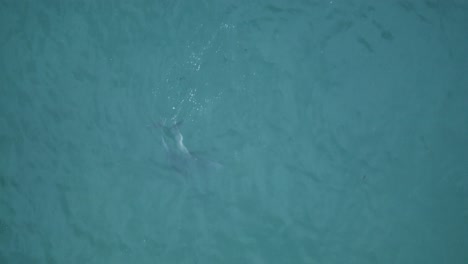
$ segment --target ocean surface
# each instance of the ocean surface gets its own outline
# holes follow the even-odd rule
[[[468,263],[468,0],[221,0],[90,1],[0,0],[0,263],[80,263],[200,263],[307,264]]]

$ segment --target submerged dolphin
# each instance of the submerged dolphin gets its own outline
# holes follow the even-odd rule
[[[155,126],[162,130],[161,141],[167,157],[168,162],[171,168],[184,175],[213,172],[223,167],[220,163],[199,157],[188,150],[183,141],[183,136],[180,131],[179,128],[183,121],[174,122],[167,124],[165,120],[164,120]]]

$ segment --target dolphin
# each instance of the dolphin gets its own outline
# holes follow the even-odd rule
[[[201,157],[188,150],[184,143],[184,137],[180,131],[180,127],[183,122],[182,120],[178,121],[172,120],[168,122],[165,119],[154,125],[162,131],[161,139],[161,143],[163,147],[170,167],[175,171],[181,174],[186,175],[205,173],[210,173],[218,170],[222,168],[222,165],[218,162],[209,160]]]

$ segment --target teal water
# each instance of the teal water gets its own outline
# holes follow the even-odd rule
[[[468,3],[462,0],[392,1],[336,0],[284,1],[62,1],[2,0],[0,6],[0,263],[413,263],[468,263],[468,30]],[[183,121],[178,128],[189,154],[181,152],[174,135],[152,123]]]

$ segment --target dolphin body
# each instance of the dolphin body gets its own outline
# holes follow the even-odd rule
[[[166,124],[165,120],[156,125],[162,130],[161,140],[170,168],[183,175],[189,175],[215,172],[223,167],[220,163],[199,157],[188,150],[183,141],[183,136],[181,133],[179,128],[183,121],[174,122],[173,120],[172,124]]]

